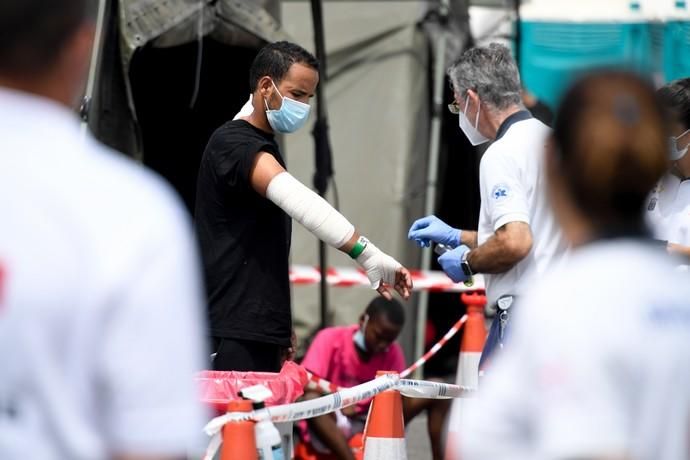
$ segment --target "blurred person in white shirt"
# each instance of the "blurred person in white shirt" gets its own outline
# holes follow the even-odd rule
[[[690,454],[690,317],[690,286],[685,275],[674,270],[675,261],[653,241],[644,223],[643,211],[648,193],[667,168],[669,123],[652,87],[638,77],[616,71],[589,75],[574,85],[565,96],[558,113],[546,160],[546,168],[551,202],[573,250],[564,266],[536,282],[517,310],[509,345],[497,356],[475,402],[466,413],[460,429],[463,460],[484,459],[686,459]]]
[[[92,2],[85,0],[3,0],[0,4],[0,252],[0,459],[179,459],[203,446],[202,427],[207,418],[193,383],[194,373],[204,367],[203,300],[197,256],[190,221],[174,194],[159,178],[80,132],[80,123],[73,109],[85,82],[94,35]]]
[[[646,218],[652,229],[654,236],[666,245],[669,252],[677,253],[686,257],[683,266],[687,268],[690,263],[690,155],[686,155],[690,147],[690,77],[673,81],[658,90],[663,103],[670,110],[669,169],[650,194],[646,207]]]

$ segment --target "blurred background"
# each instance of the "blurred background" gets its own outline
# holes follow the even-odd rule
[[[321,78],[323,98],[319,136],[328,135],[330,148],[316,148],[313,135],[316,111],[305,129],[281,139],[290,172],[303,182],[316,188],[378,246],[410,268],[438,268],[427,250],[421,251],[405,238],[412,220],[432,212],[457,228],[476,228],[479,209],[478,168],[482,151],[472,147],[457,126],[458,119],[445,109],[453,97],[444,71],[465,48],[497,41],[510,46],[519,65],[526,93],[525,102],[535,115],[547,119],[569,82],[582,72],[595,67],[624,67],[646,75],[658,85],[690,74],[690,10],[685,0],[446,0],[442,1],[240,0],[101,0],[97,55],[83,111],[89,128],[98,138],[156,170],[174,186],[192,213],[198,165],[206,143],[213,131],[235,114],[249,97],[248,69],[259,48],[269,41],[290,40],[327,59]],[[320,326],[354,322],[375,292],[360,288],[324,288],[312,285],[293,287],[293,314],[297,332],[303,346]],[[400,340],[410,361],[419,355],[423,346],[431,346],[465,311],[458,294],[416,294],[406,305],[408,320]],[[320,265],[322,255],[316,238],[295,224],[292,247],[292,264]],[[424,368],[427,375],[454,374],[459,336]],[[327,265],[353,267],[347,257],[329,248],[324,255]]]

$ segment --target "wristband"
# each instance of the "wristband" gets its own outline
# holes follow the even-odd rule
[[[367,246],[369,242],[367,238],[363,236],[360,236],[355,243],[355,244],[348,254],[353,260],[360,256]]]

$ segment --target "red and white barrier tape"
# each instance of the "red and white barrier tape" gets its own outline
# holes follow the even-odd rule
[[[462,327],[469,317],[466,313],[455,323],[439,341],[435,344],[420,358],[414,363],[402,372],[399,377],[404,378],[408,376],[413,372],[423,365],[443,347]]]
[[[411,272],[414,290],[426,290],[438,292],[462,292],[484,290],[484,281],[482,275],[474,275],[474,285],[468,287],[461,283],[454,283],[443,271],[426,271],[412,270]],[[370,287],[370,283],[364,272],[354,267],[328,267],[327,272],[327,281],[329,285],[339,287],[363,286]],[[319,268],[305,265],[293,265],[290,269],[290,281],[296,285],[306,285],[319,283],[321,279]]]
[[[425,354],[406,369],[400,373],[400,378],[405,378],[422,366],[442,348],[462,327],[469,317],[465,314],[454,324],[440,340],[429,349]],[[332,383],[307,371],[309,379],[306,388],[310,390],[318,390],[327,393],[333,393],[344,389]]]
[[[309,380],[306,385],[304,389],[311,390],[320,391],[325,394],[334,393],[344,388],[336,385],[325,379],[315,375],[307,370]]]
[[[274,422],[292,422],[326,414],[371,398],[383,391],[390,389],[397,389],[401,394],[410,397],[438,399],[457,398],[461,396],[465,389],[457,385],[434,382],[401,379],[397,374],[387,374],[378,377],[374,380],[315,399],[289,404],[269,407],[251,412],[227,413],[211,420],[203,430],[212,438],[203,460],[209,460],[213,459],[221,444],[221,437],[222,427],[230,421],[245,420],[254,420],[258,421],[269,419]]]

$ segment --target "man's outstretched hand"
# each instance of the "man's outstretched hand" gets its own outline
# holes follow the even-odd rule
[[[400,266],[395,274],[395,282],[392,287],[398,292],[401,297],[406,300],[410,297],[413,287],[410,273],[405,267]],[[386,283],[381,282],[377,290],[383,297],[389,300],[393,299],[390,290],[390,285]]]
[[[412,280],[409,271],[404,267],[397,260],[380,250],[372,243],[367,241],[367,244],[364,250],[355,260],[364,270],[373,288],[377,290],[382,296],[388,299],[393,298],[389,288],[394,288],[404,299],[408,299],[412,290]]]

